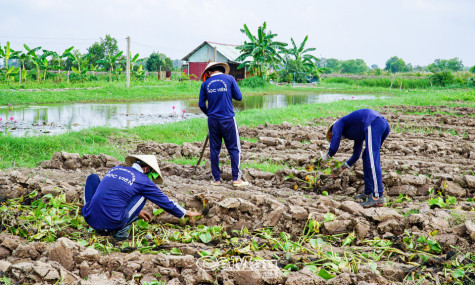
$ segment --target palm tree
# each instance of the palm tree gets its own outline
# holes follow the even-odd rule
[[[251,33],[246,24],[244,24],[244,28],[240,31],[247,36],[250,42],[244,41],[243,45],[237,47],[237,49],[241,51],[241,55],[235,61],[244,61],[237,67],[239,68],[248,67],[252,73],[258,76],[265,76],[266,81],[267,79],[268,71],[270,67],[276,65],[283,60],[278,51],[288,45],[282,42],[274,41],[272,40],[278,35],[273,33],[270,31],[266,32],[266,21],[263,25],[258,27],[257,37]]]

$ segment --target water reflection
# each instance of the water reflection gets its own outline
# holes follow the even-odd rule
[[[9,121],[6,126],[12,135],[18,135],[44,133],[61,133],[70,130],[74,131],[92,127],[107,126],[121,128],[133,127],[141,125],[166,123],[195,117],[202,116],[197,100],[176,100],[172,101],[121,103],[85,103],[18,106],[8,106],[0,107],[0,130],[5,130],[5,122]],[[235,103],[235,109],[239,110],[283,107],[291,105],[319,103],[323,103],[341,100],[357,100],[376,99],[376,96],[366,95],[326,94],[312,94],[310,95],[273,95],[245,96],[243,101]],[[14,118],[18,123],[11,122],[10,117]]]

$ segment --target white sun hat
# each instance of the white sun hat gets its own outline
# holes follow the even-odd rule
[[[139,160],[143,162],[152,168],[152,170],[158,174],[159,176],[155,179],[152,180],[154,183],[159,184],[163,183],[163,179],[159,168],[157,158],[153,155],[130,155],[125,158],[126,165],[129,166],[133,166],[131,165],[137,161],[135,160]]]
[[[332,130],[333,126],[337,121],[334,121],[328,128],[326,133],[326,137],[327,141],[331,142],[329,141],[331,141],[330,135],[332,134]]]
[[[215,66],[220,66],[224,67],[225,71],[225,74],[229,74],[230,70],[230,68],[228,64],[223,62],[209,62],[205,69],[203,71],[200,77],[200,80],[203,81],[204,81],[204,76],[207,70],[212,67]]]

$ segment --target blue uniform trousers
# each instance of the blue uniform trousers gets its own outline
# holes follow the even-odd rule
[[[380,160],[380,149],[384,141],[387,137],[390,131],[390,127],[387,121],[384,118],[380,117],[373,121],[373,122],[365,131],[365,137],[366,147],[363,153],[363,164],[365,188],[365,194],[368,195],[372,194],[376,197],[383,197],[383,188],[381,167]]]
[[[111,235],[118,240],[122,240],[128,238],[128,232],[133,222],[134,222],[138,219],[138,215],[142,210],[145,206],[146,200],[143,196],[137,195],[131,199],[125,210],[127,214],[127,219],[121,227],[115,230],[111,230],[95,229],[98,234],[105,235]],[[100,177],[96,174],[90,174],[86,180],[84,196],[85,205],[91,201],[98,187],[100,182]]]
[[[220,181],[221,177],[221,172],[219,166],[219,156],[221,149],[223,138],[231,160],[232,176],[233,180],[241,179],[240,160],[241,147],[237,124],[234,117],[227,119],[218,119],[208,118],[209,137],[210,147],[210,156],[212,176],[215,181]]]

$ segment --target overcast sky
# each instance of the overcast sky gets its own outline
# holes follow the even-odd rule
[[[255,33],[259,25],[266,21],[269,29],[278,34],[278,40],[290,43],[290,36],[299,43],[309,34],[308,47],[316,47],[314,55],[318,57],[345,59],[361,58],[370,66],[377,63],[381,68],[389,57],[397,56],[414,65],[427,65],[437,58],[460,58],[466,66],[475,66],[475,1],[471,0],[301,0],[242,0],[238,1],[226,0],[22,0],[0,0],[0,44],[10,41],[14,49],[21,49],[23,43],[33,46],[40,46],[50,50],[61,51],[71,45],[83,52],[96,41],[108,34],[118,39],[120,48],[126,50],[125,38],[130,34],[132,41],[132,53],[139,52],[142,58],[154,51],[163,52],[173,59],[180,59],[205,40],[223,43],[240,44],[247,38],[239,31],[245,23]]]

